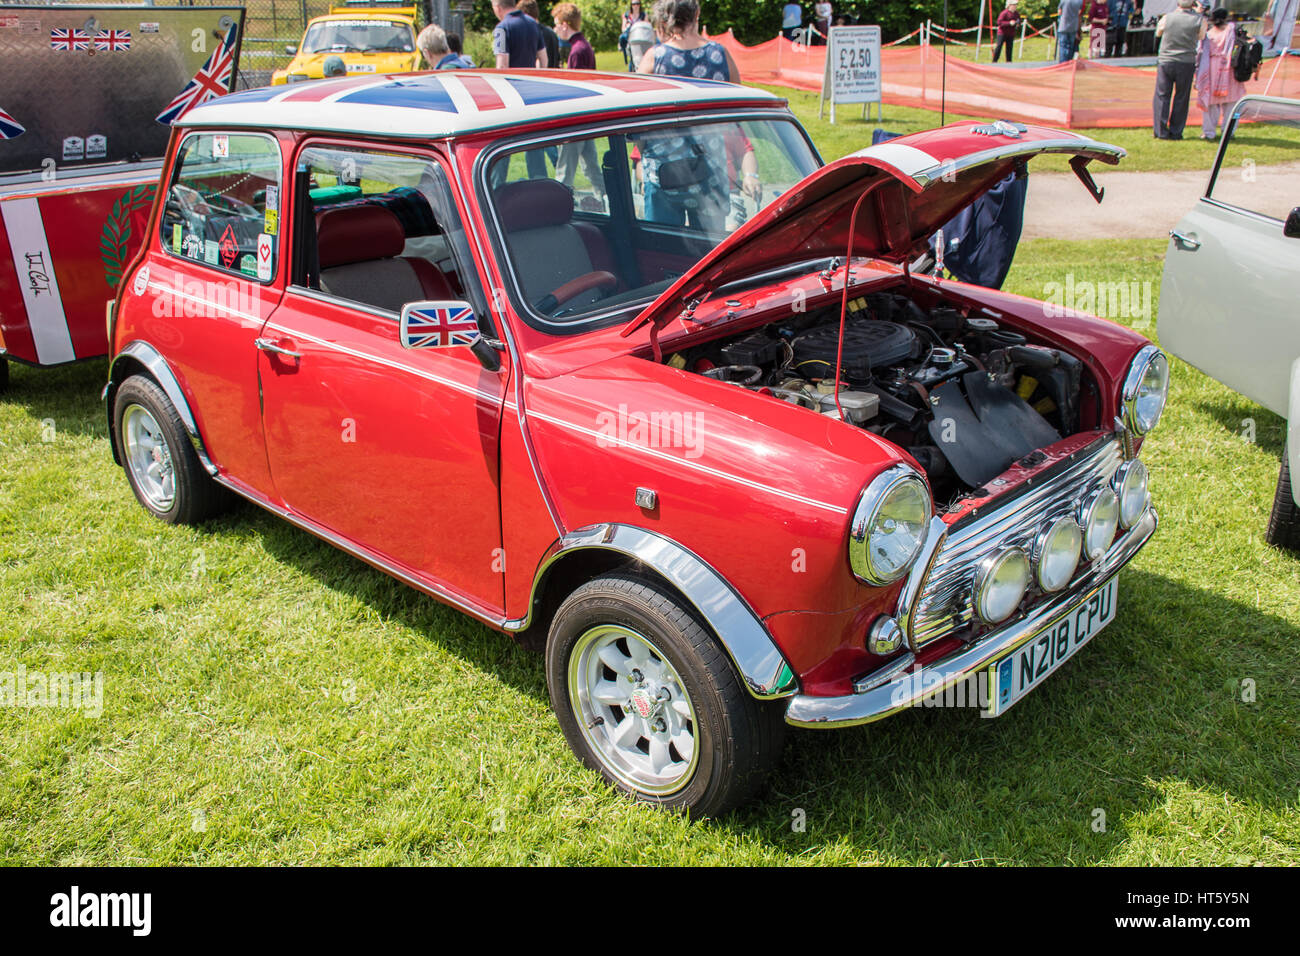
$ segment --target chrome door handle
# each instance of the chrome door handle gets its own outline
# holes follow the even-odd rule
[[[275,343],[273,340],[264,338],[257,338],[254,343],[257,348],[265,352],[272,353],[295,359],[299,359],[302,357],[301,353],[287,349]]]
[[[1200,241],[1171,229],[1169,236],[1181,245],[1191,251],[1198,249],[1201,245]]]

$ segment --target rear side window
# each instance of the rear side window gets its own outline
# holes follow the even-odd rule
[[[272,137],[254,134],[207,132],[190,134],[181,144],[162,217],[161,244],[167,252],[213,268],[263,282],[274,280],[280,233],[280,182],[281,158],[278,145]]]

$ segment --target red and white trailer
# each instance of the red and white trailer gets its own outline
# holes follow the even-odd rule
[[[0,6],[0,58],[4,63],[4,81],[0,85],[0,390],[8,384],[8,360],[44,367],[100,357],[107,353],[106,313],[124,269],[139,247],[152,204],[171,123],[192,105],[234,89],[244,16],[242,7],[68,6]]]

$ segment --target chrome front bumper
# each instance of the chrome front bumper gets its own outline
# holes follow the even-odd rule
[[[837,697],[817,697],[801,694],[791,697],[785,717],[788,724],[811,728],[837,728],[873,722],[912,706],[959,683],[1030,640],[1115,574],[1136,555],[1156,530],[1158,517],[1150,506],[1137,523],[1112,545],[1105,557],[1086,570],[1070,588],[999,629],[986,634],[976,643],[959,649],[944,658],[925,665],[925,681],[915,680],[914,662],[909,656],[884,669],[887,678],[872,680],[873,674],[858,683],[859,692]]]

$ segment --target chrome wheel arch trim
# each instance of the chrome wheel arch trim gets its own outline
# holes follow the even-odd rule
[[[754,698],[765,699],[785,697],[798,692],[798,683],[795,674],[756,613],[719,573],[688,549],[655,532],[623,524],[599,524],[569,532],[556,541],[539,564],[533,580],[527,617],[505,621],[507,631],[521,631],[530,626],[549,571],[563,558],[584,550],[597,550],[615,553],[640,563],[670,584],[690,603],[722,644]]]
[[[101,395],[101,400],[105,401],[110,439],[115,439],[115,427],[112,400],[124,377],[118,378],[128,359],[138,362],[161,388],[179,415],[201,464],[213,476],[218,475],[218,469],[207,453],[193,413],[174,373],[158,350],[144,340],[137,340],[130,343],[114,357],[110,366],[109,379]],[[115,463],[122,464],[118,456],[116,440],[111,440],[112,452]]]

